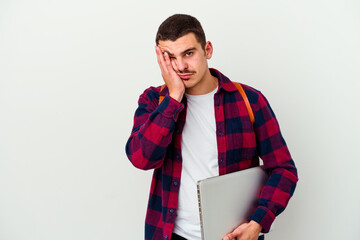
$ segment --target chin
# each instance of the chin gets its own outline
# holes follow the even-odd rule
[[[186,85],[191,85],[195,83],[193,79],[191,78],[189,79],[184,79],[182,80],[185,85],[188,86]]]
[[[187,88],[187,89],[195,87],[197,84],[198,83],[190,80],[185,80],[187,81],[184,81],[185,88]]]

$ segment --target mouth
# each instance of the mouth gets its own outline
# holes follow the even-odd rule
[[[183,80],[189,80],[193,74],[194,73],[186,73],[184,74],[178,74],[179,77]]]

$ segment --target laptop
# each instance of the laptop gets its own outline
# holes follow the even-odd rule
[[[262,186],[264,186],[268,177],[263,168],[260,166],[220,176],[213,177],[198,181],[197,186],[198,191],[199,209],[201,226],[202,240],[220,240],[227,234],[231,232],[242,223],[247,222],[248,217],[251,215],[256,208],[258,199]]]

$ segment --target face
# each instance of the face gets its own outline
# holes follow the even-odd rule
[[[212,78],[208,68],[207,60],[211,58],[213,49],[211,42],[207,42],[205,46],[205,51],[201,46],[201,45],[197,40],[194,33],[190,33],[183,36],[174,41],[169,40],[163,41],[159,41],[158,45],[163,53],[167,52],[169,56],[173,66],[174,70],[183,81],[187,90],[194,89],[200,89],[204,87]]]

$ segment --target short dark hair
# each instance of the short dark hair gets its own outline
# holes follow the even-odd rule
[[[201,25],[199,21],[194,17],[189,15],[183,14],[174,14],[166,19],[159,27],[156,36],[156,45],[158,45],[159,41],[164,41],[169,40],[174,41],[183,36],[189,33],[194,33],[197,40],[201,45],[203,49],[205,49],[206,39],[205,34]]]

